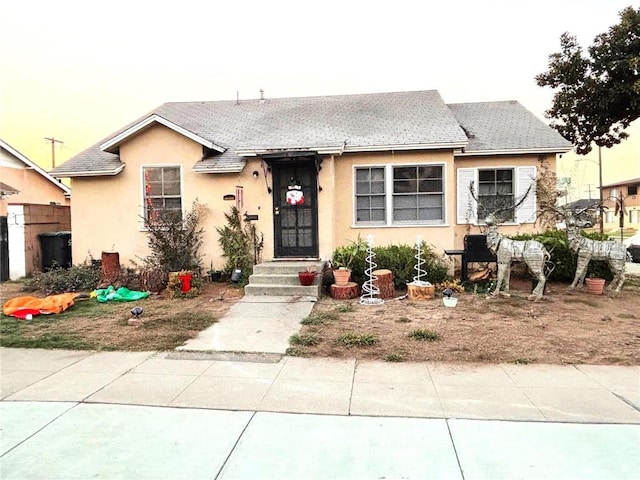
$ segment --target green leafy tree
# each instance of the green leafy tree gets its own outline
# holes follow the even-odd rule
[[[629,124],[640,116],[640,8],[636,9],[630,6],[620,12],[620,22],[610,27],[608,31],[595,37],[593,44],[584,52],[574,36],[564,32],[560,39],[561,52],[549,55],[549,70],[535,77],[538,86],[555,88],[552,107],[544,113],[551,121],[551,126],[575,145],[578,153],[585,154],[591,151],[593,143],[602,147],[611,147],[629,136],[624,130]]]

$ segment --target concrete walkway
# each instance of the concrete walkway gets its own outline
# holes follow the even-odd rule
[[[178,358],[191,354],[144,352],[89,352],[33,350],[0,348],[1,385],[0,420],[0,470],[2,478],[184,478],[188,479],[391,478],[527,478],[636,479],[640,466],[640,366],[464,365],[459,364],[359,362],[353,360],[285,358],[270,362],[219,361],[202,354],[199,360]]]
[[[300,321],[310,314],[316,299],[311,297],[263,296],[243,296],[220,320],[191,340],[187,341],[184,345],[177,348],[178,351],[205,352],[244,352],[274,354],[284,354],[289,345],[288,339],[293,334],[298,332],[300,328]]]

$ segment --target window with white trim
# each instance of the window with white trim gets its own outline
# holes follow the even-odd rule
[[[456,172],[457,204],[457,224],[476,223],[483,223],[487,214],[518,202],[526,195],[519,206],[505,221],[519,223],[534,223],[536,219],[536,207],[537,203],[535,188],[536,174],[537,170],[535,166],[503,166],[492,168],[458,168]],[[485,208],[479,206],[470,191],[471,186],[475,195]]]
[[[481,218],[491,212],[495,212],[507,208],[513,207],[514,203],[514,168],[502,168],[500,169],[478,169],[478,195],[477,218]],[[509,210],[502,215],[502,219],[507,222],[513,222],[515,217],[513,210]]]
[[[381,224],[386,224],[386,213],[385,174],[384,167],[360,167],[355,170],[356,182],[356,223]]]
[[[355,225],[396,225],[441,224],[445,221],[444,168],[443,164],[429,165],[392,165],[369,167],[355,167]]]
[[[182,213],[181,176],[181,167],[177,166],[163,167],[142,167],[143,183],[143,193],[144,215],[148,220],[152,214],[158,218],[168,214],[174,214],[181,217]]]

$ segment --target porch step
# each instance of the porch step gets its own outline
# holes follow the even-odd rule
[[[321,283],[322,279],[321,275],[317,275],[312,286],[301,286],[298,277],[298,272],[304,271],[309,267],[316,270],[317,272],[321,272],[324,264],[322,261],[310,260],[308,261],[300,260],[294,261],[277,261],[265,262],[254,266],[253,273],[249,278],[249,284],[245,286],[245,295],[295,296],[309,296],[318,298],[320,294]]]

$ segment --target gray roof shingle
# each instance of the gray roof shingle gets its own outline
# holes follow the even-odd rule
[[[518,150],[531,151],[547,149],[561,151],[569,151],[573,145],[516,101],[499,101],[497,102],[460,103],[448,105],[457,120],[469,137],[469,143],[465,149],[466,153]]]
[[[564,148],[564,140],[516,102],[506,102],[446,105],[436,90],[421,91],[313,97],[300,97],[259,100],[166,103],[72,158],[52,171],[56,176],[91,174],[101,172],[117,173],[123,166],[117,154],[102,152],[99,146],[152,115],[157,115],[205,139],[225,148],[225,153],[211,155],[192,166],[196,171],[211,172],[241,171],[246,161],[238,152],[246,154],[283,150],[323,150],[344,151],[464,147],[467,143],[473,150],[500,145],[504,148],[524,148],[539,145]],[[468,140],[460,124],[476,136]]]

